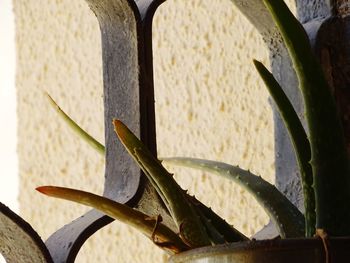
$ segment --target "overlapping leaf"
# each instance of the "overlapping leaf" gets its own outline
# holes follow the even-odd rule
[[[304,236],[304,217],[300,211],[281,193],[277,189],[277,188],[260,177],[238,167],[224,163],[206,160],[190,158],[179,158],[164,158],[163,161],[170,164],[179,165],[211,172],[219,175],[234,181],[252,194],[259,203],[265,210],[278,229],[282,238],[299,237]]]
[[[211,244],[209,237],[203,224],[200,220],[200,217],[191,203],[186,197],[183,190],[175,181],[172,176],[148,150],[138,138],[121,122],[115,119],[114,121],[115,130],[119,138],[128,151],[144,172],[153,186],[161,197],[168,209],[175,223],[179,229],[180,234],[185,242],[192,247],[199,247]]]
[[[262,78],[271,96],[275,102],[278,110],[288,131],[292,141],[293,146],[295,150],[300,171],[303,188],[305,212],[305,233],[307,237],[312,237],[315,233],[316,218],[315,207],[315,194],[312,186],[313,182],[312,168],[310,164],[311,154],[310,144],[305,131],[300,120],[291,103],[281,87],[274,77],[265,67],[261,62],[254,60],[254,65]]]
[[[316,205],[316,227],[324,230],[331,235],[338,236],[350,235],[350,211],[349,207],[350,199],[350,168],[341,121],[338,115],[336,104],[321,67],[314,55],[307,35],[303,27],[293,15],[283,0],[263,0],[266,6],[272,15],[276,25],[280,31],[293,63],[299,82],[299,87],[303,96],[305,107],[306,117],[309,130],[309,137],[312,155],[311,163],[313,172],[313,184],[315,193]]]
[[[190,249],[174,232],[164,225],[156,220],[155,218],[144,214],[127,206],[98,195],[83,191],[61,187],[47,186],[37,187],[38,191],[46,195],[75,202],[92,207],[115,219],[127,224],[135,228],[154,241],[158,245],[167,250],[176,253]]]

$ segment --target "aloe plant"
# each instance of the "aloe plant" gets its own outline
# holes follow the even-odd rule
[[[339,236],[350,234],[350,225],[348,224],[350,217],[350,210],[348,205],[350,200],[350,179],[349,162],[345,145],[342,125],[338,115],[336,105],[329,86],[322,71],[321,67],[314,56],[306,33],[302,26],[290,11],[283,1],[263,0],[266,6],[272,15],[276,24],[280,31],[293,62],[299,81],[299,87],[303,96],[305,107],[306,117],[309,130],[309,136],[311,151],[311,157],[310,162],[312,167],[314,184],[313,187],[315,195],[316,205],[316,228],[321,229],[332,235]]]
[[[350,235],[350,210],[348,206],[350,202],[350,167],[345,145],[342,126],[337,113],[336,105],[321,68],[313,54],[308,38],[303,28],[282,0],[263,0],[279,29],[290,55],[299,80],[299,85],[304,101],[308,132],[304,128],[291,103],[280,85],[261,62],[254,61],[255,67],[265,83],[276,104],[289,133],[296,153],[302,181],[305,207],[305,216],[275,187],[261,178],[236,166],[214,161],[180,157],[164,158],[164,162],[190,167],[217,174],[234,181],[250,192],[264,208],[278,229],[281,238],[308,237],[321,233],[333,236],[343,236]],[[160,218],[156,219],[110,200],[89,193],[70,189],[45,186],[37,189],[44,194],[77,202],[94,207],[109,215],[136,227],[161,247],[175,253],[197,247],[249,240],[209,209],[191,196],[178,185],[171,174],[163,166],[161,161],[157,160],[136,136],[119,120],[114,120],[116,134],[131,156],[144,172],[164,203],[177,228],[177,232],[172,231],[160,222]],[[50,99],[61,117],[91,145],[101,153],[104,153],[104,147],[82,129]]]
[[[292,105],[280,86],[271,73],[265,68],[261,62],[254,61],[255,66],[267,86],[269,91],[277,106],[291,137],[299,163],[304,195],[306,228],[305,236],[309,237],[315,235],[318,230],[333,236],[346,236],[350,234],[350,227],[348,223],[350,218],[350,210],[348,205],[350,200],[350,180],[349,161],[346,150],[342,126],[333,96],[319,64],[313,54],[307,35],[299,21],[295,18],[283,1],[263,0],[266,6],[272,15],[276,24],[280,31],[293,62],[299,81],[299,86],[304,100],[307,123],[309,130],[308,137]],[[208,165],[208,161],[202,160],[201,162],[188,158],[171,158],[166,161],[199,168],[215,170],[214,164]],[[202,168],[199,164],[205,164]]]

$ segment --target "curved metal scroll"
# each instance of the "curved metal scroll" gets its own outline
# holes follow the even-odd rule
[[[105,120],[106,162],[104,196],[122,203],[127,203],[133,206],[140,203],[139,209],[149,209],[154,199],[158,198],[155,192],[141,174],[140,170],[133,164],[131,159],[116,138],[112,124],[113,117],[123,120],[135,133],[139,135],[153,153],[156,153],[155,126],[153,75],[152,54],[152,18],[158,6],[166,0],[111,0],[107,1],[95,0],[86,0],[90,7],[97,17],[100,25],[102,43],[103,63],[104,91]],[[55,262],[73,262],[81,246],[95,232],[114,220],[93,210],[60,229],[47,240],[46,244]],[[162,210],[162,207],[151,208],[155,210]]]
[[[49,253],[45,245],[39,236],[29,224],[3,204],[0,202],[0,253],[8,263],[14,263],[18,262],[29,263],[36,262],[49,263],[53,262]]]
[[[116,139],[112,125],[112,118],[122,119],[146,144],[155,155],[156,153],[152,52],[152,21],[155,10],[166,0],[86,0],[98,19],[100,26],[102,42],[104,86],[106,156],[106,164],[104,196],[129,205],[143,211],[152,211],[156,214],[162,214],[165,221],[171,228],[171,224],[164,209],[156,201],[158,197],[154,190],[128,156],[123,148]],[[16,251],[23,248],[23,244],[31,243],[33,248],[22,252],[31,251],[29,256],[34,256],[35,260],[22,262],[73,262],[83,243],[95,232],[114,220],[94,210],[91,211],[62,228],[52,235],[46,242],[47,250],[41,240],[32,228],[20,218],[1,204],[0,209],[0,238],[1,244],[10,244],[10,246],[1,246],[1,252],[9,262],[18,262]],[[270,50],[272,68],[278,80],[284,84],[285,91],[302,117],[302,104],[297,87],[297,79],[292,68],[290,59],[271,18],[261,0],[231,0],[241,11],[255,27],[259,31]],[[294,155],[285,127],[275,110],[276,166],[276,178],[277,186],[284,192],[291,193],[290,200],[301,206],[299,202],[301,194],[290,191],[289,179],[298,184],[298,178]],[[312,42],[322,42],[323,37],[327,35],[327,27],[323,26],[324,18],[332,8],[323,8],[320,13],[314,14],[308,13],[304,22]],[[21,237],[20,243],[12,244],[13,238]],[[296,0],[303,4],[316,1],[310,0]],[[318,53],[322,48],[319,43],[315,46]],[[326,3],[330,0],[318,0],[317,3]],[[341,27],[346,31],[350,31],[347,27]],[[323,34],[318,34],[321,27]],[[334,0],[332,2],[343,2]]]

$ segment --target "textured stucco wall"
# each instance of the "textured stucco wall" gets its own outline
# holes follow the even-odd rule
[[[157,12],[154,23],[154,53],[158,146],[160,156],[186,155],[221,160],[252,170],[271,182],[274,174],[272,113],[268,101],[268,96],[251,63],[253,57],[268,63],[268,54],[259,35],[229,0],[167,0]],[[18,127],[21,186],[20,201],[21,216],[28,220],[44,239],[61,226],[82,214],[87,208],[67,202],[44,197],[33,190],[40,185],[57,185],[73,187],[101,193],[103,185],[104,160],[76,136],[58,119],[45,98],[44,91],[48,91],[71,116],[99,140],[103,142],[103,112],[100,37],[97,20],[84,1],[14,0],[17,31],[17,78],[19,123]],[[183,187],[188,189],[247,235],[252,235],[268,221],[267,217],[250,196],[228,181],[208,175],[183,169],[173,169]],[[147,239],[121,223],[115,222],[89,240],[79,255],[77,262],[115,262],[117,257],[119,262],[161,262],[166,256]]]

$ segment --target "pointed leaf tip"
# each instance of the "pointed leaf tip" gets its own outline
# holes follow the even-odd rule
[[[43,188],[45,187],[36,187],[35,190],[41,193],[43,193]]]
[[[113,119],[113,121],[114,129],[117,135],[120,139],[120,140],[124,141],[123,140],[125,137],[127,133],[128,129],[124,123],[118,119]]]
[[[113,119],[113,123],[115,127],[115,128],[119,127],[122,123],[119,119]]]
[[[41,186],[36,188],[35,189],[35,190],[43,194],[48,195],[49,195],[52,189],[53,188],[55,187],[49,186]]]
[[[46,97],[51,105],[58,114],[68,125],[78,136],[84,140],[91,146],[101,154],[104,155],[105,153],[105,147],[92,136],[88,133],[82,128],[71,118],[64,112],[51,96],[46,92],[45,93]]]
[[[131,155],[137,161],[134,151],[135,148],[139,148],[143,149],[147,153],[151,154],[147,149],[145,146],[136,136],[122,121],[115,119],[114,118],[113,122],[115,129],[115,131],[118,137],[121,142],[126,148],[127,150]]]
[[[263,66],[262,62],[259,61],[255,59],[253,59],[253,63],[256,69],[258,70],[263,67]]]

